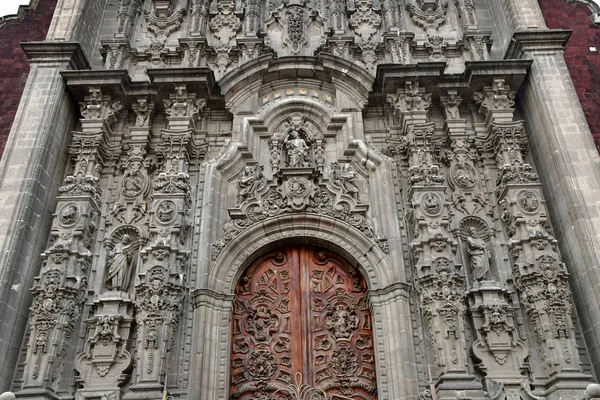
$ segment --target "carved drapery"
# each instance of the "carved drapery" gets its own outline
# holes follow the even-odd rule
[[[285,391],[289,384],[294,383],[296,374],[300,373],[310,387],[324,391],[330,395],[358,396],[363,399],[373,399],[376,394],[373,342],[371,320],[366,294],[366,285],[359,272],[334,255],[316,248],[291,248],[283,251],[271,253],[257,261],[242,277],[236,288],[233,317],[231,397],[237,399],[268,399],[278,391]]]

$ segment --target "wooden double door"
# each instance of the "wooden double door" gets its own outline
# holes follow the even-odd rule
[[[293,246],[266,254],[249,267],[240,280],[236,288],[232,322],[233,328],[231,366],[231,399],[253,399],[288,398],[286,388],[291,384],[307,384],[311,388],[327,395],[360,399],[376,399],[376,379],[371,316],[369,311],[365,281],[361,274],[343,258],[323,249],[306,246]]]

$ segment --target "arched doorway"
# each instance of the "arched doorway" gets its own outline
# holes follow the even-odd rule
[[[327,250],[308,246],[290,246],[264,255],[251,265],[242,276],[236,288],[232,323],[231,398],[243,400],[250,399],[271,399],[275,393],[282,393],[291,383],[302,383],[331,395],[368,400],[376,398],[376,380],[371,317],[368,305],[365,281],[359,271],[342,258]]]

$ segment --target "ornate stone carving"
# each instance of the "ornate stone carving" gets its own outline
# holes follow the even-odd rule
[[[153,267],[146,273],[145,278],[136,288],[136,306],[138,310],[136,314],[136,321],[141,327],[139,334],[138,343],[145,351],[141,352],[143,364],[140,373],[142,381],[149,379],[153,381],[153,377],[162,372],[156,368],[164,369],[164,365],[160,361],[161,357],[166,357],[173,345],[174,341],[173,335],[179,325],[182,303],[185,293],[183,287],[170,282],[167,270],[161,267]]]
[[[252,166],[245,166],[242,174],[238,180],[237,187],[237,200],[236,204],[239,205],[247,199],[256,197],[256,193],[266,184],[266,179],[263,174],[263,167],[259,165]]]
[[[106,265],[106,278],[105,276],[106,287],[111,290],[127,291],[133,275],[136,269],[139,243],[137,233],[135,228],[131,229],[124,227],[118,230],[111,238],[105,239],[105,246],[107,250]]]
[[[520,338],[516,326],[516,318],[514,310],[507,302],[508,293],[495,282],[487,281],[477,288],[470,291],[468,295],[470,309],[476,329],[478,339],[473,344],[472,351],[481,362],[477,367],[486,373],[489,379],[505,380],[519,378],[526,367],[525,360],[528,354],[528,348]]]
[[[300,131],[294,129],[286,135],[283,141],[285,148],[287,157],[287,166],[292,167],[308,167],[310,164],[310,160],[309,151],[310,147],[300,135]]]
[[[368,206],[359,202],[356,198],[346,193],[341,186],[335,185],[314,168],[286,168],[281,170],[281,180],[277,182],[270,181],[257,191],[255,196],[249,197],[235,208],[229,210],[232,221],[224,226],[225,234],[220,240],[212,244],[212,259],[216,260],[228,244],[232,240],[243,231],[257,223],[271,217],[289,213],[306,212],[321,214],[330,216],[348,223],[376,242],[385,252],[390,250],[384,237],[377,235],[367,220],[366,213]],[[318,184],[314,181],[318,176]]]
[[[373,11],[373,0],[358,0],[355,2],[356,6],[356,11],[350,16],[349,23],[352,28],[360,39],[360,42],[368,42],[377,31],[382,21],[381,16]]]
[[[200,36],[205,36],[208,23],[209,5],[210,2],[207,0],[192,0],[190,4],[190,25],[189,32],[191,37]]]
[[[144,13],[148,31],[154,35],[158,41],[165,43],[170,34],[178,30],[182,24],[185,11],[184,9],[177,9],[173,10],[171,4],[164,4],[171,2],[168,0],[164,1],[158,0],[154,0],[154,5],[151,11],[145,10]]]
[[[359,201],[359,195],[360,191],[356,183],[357,179],[357,173],[353,166],[347,163],[341,164],[335,162],[331,164],[331,174],[330,178],[332,182],[339,187],[342,188],[343,192],[354,198],[355,200]]]
[[[480,281],[489,278],[490,274],[490,255],[488,246],[485,241],[485,240],[479,237],[476,227],[470,227],[469,234],[466,239],[468,250],[470,267],[475,280]]]
[[[511,252],[515,284],[528,316],[528,320],[532,327],[548,373],[556,373],[572,369],[579,359],[573,334],[574,325],[571,319],[572,301],[567,281],[567,273],[556,250],[556,241],[546,230],[547,217],[537,176],[530,165],[524,162],[527,145],[522,122],[512,121],[514,109],[514,93],[503,79],[497,78],[480,93],[475,93],[475,98],[481,105],[479,110],[487,116],[487,135],[484,148],[490,158],[495,158],[499,172],[496,184],[496,194],[503,209],[502,220],[509,236],[508,247]]]
[[[446,22],[447,16],[448,0],[409,0],[406,7],[414,23],[419,26],[423,27],[427,35],[427,39],[425,46],[429,51],[431,60],[444,60],[443,49],[446,45],[444,37],[438,33],[439,27]]]
[[[87,280],[81,276],[68,276],[58,268],[51,267],[43,271],[33,287],[34,300],[31,308],[30,343],[25,371],[27,380],[31,386],[38,385],[44,380],[55,381],[60,378],[67,351],[71,345],[72,333],[81,314],[81,307],[86,294]]]
[[[179,85],[175,87],[175,93],[169,95],[169,99],[164,99],[165,113],[171,118],[183,117],[195,119],[206,105],[206,100],[202,98],[198,99],[196,95],[192,93],[188,93],[185,85]]]
[[[77,356],[75,365],[80,374],[79,380],[83,385],[84,389],[81,394],[83,398],[92,398],[100,393],[104,394],[109,391],[119,392],[119,386],[127,379],[127,375],[123,372],[131,366],[131,355],[126,349],[133,317],[131,316],[132,308],[131,302],[128,297],[123,297],[113,292],[108,295],[101,296],[94,302],[99,311],[88,321],[90,333],[85,345],[85,350]]]
[[[302,51],[309,43],[306,30],[309,25],[316,25],[320,31],[323,27],[323,22],[318,11],[312,8],[307,0],[284,0],[280,6],[272,12],[269,19],[264,23],[268,28],[269,34],[274,36],[268,39],[267,45],[272,40],[281,41],[284,47],[289,51],[290,55],[301,55]],[[275,32],[273,28],[278,25],[284,28],[278,30],[280,34]],[[275,39],[276,34],[280,36]]]
[[[221,45],[230,45],[242,26],[240,19],[235,14],[235,2],[230,0],[219,0],[217,7],[219,13],[210,20],[210,27],[213,33]]]
[[[117,14],[117,20],[115,32],[115,37],[127,38],[131,36],[131,32],[135,21],[135,17],[140,13],[141,9],[141,0],[120,0],[119,2]]]
[[[396,112],[404,113],[409,112],[414,112],[418,111],[423,112],[427,112],[430,106],[431,100],[431,93],[424,92],[424,89],[420,88],[418,82],[406,81],[404,89],[398,89],[396,95],[388,95],[387,100],[394,108]]]

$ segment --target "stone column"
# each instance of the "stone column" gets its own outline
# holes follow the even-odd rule
[[[369,292],[369,296],[373,321],[374,340],[377,357],[378,394],[380,398],[399,399],[416,399],[418,391],[417,369],[414,350],[408,343],[413,343],[411,322],[410,297],[410,287],[406,284],[398,283],[383,289]]]
[[[149,224],[150,238],[148,246],[141,251],[142,265],[139,271],[139,283],[135,289],[136,320],[138,325],[136,363],[134,383],[125,398],[147,398],[151,396],[160,397],[165,377],[168,373],[175,339],[182,316],[183,300],[186,290],[186,274],[189,255],[188,238],[191,227],[190,209],[191,197],[190,177],[188,171],[190,161],[194,154],[193,134],[198,115],[206,103],[203,99],[197,99],[196,94],[188,94],[186,85],[176,86],[175,91],[164,103],[167,116],[167,129],[162,130],[162,140],[157,149],[160,167],[153,183],[152,201],[149,207]]]
[[[73,343],[73,333],[81,317],[82,305],[87,296],[88,281],[100,213],[101,190],[99,172],[111,153],[107,144],[111,133],[110,124],[116,121],[115,113],[121,110],[121,104],[104,95],[99,88],[91,88],[81,105],[81,132],[73,132],[73,139],[69,150],[74,166],[73,171],[65,178],[63,186],[59,187],[58,203],[52,228],[50,245],[42,255],[42,270],[33,287],[34,299],[31,309],[29,345],[23,375],[23,384],[19,396],[50,398],[61,389],[67,354]]]
[[[563,49],[569,34],[561,31],[525,32],[516,34],[507,56],[511,58],[526,58],[534,60],[528,77],[519,94],[519,106],[528,131],[531,150],[542,182],[548,208],[556,234],[560,239],[560,250],[570,275],[570,283],[589,352],[596,374],[600,374],[600,275],[597,270],[600,263],[600,210],[597,206],[600,195],[600,160],[563,56]]]
[[[65,89],[59,70],[86,68],[88,64],[78,45],[73,43],[30,43],[23,46],[30,59],[31,68],[20,105],[0,165],[0,204],[2,211],[0,218],[0,325],[4,333],[0,339],[0,390],[7,390],[10,386],[28,319],[33,279],[39,271],[39,255],[44,250],[52,221],[46,211],[55,209],[57,192],[66,160],[64,149],[67,144],[68,133],[76,120],[76,111]]]
[[[465,288],[464,272],[457,260],[457,243],[450,229],[450,216],[446,195],[447,188],[435,156],[434,141],[435,124],[427,121],[431,95],[419,88],[418,82],[406,81],[404,89],[399,89],[395,95],[388,96],[388,101],[393,104],[400,123],[402,133],[398,147],[408,162],[408,197],[411,208],[409,212],[409,222],[413,228],[412,252],[415,260],[415,285],[417,289],[437,371],[436,391],[439,398],[456,397],[459,389],[473,398],[483,397],[482,385],[469,372],[464,300]]]
[[[233,310],[234,296],[221,294],[205,289],[199,289],[192,293],[194,310],[194,326],[198,327],[191,346],[194,350],[193,359],[195,375],[190,377],[190,381],[197,382],[191,387],[190,397],[205,400],[215,400],[228,398],[229,390],[232,326],[231,317]]]
[[[564,385],[564,380],[568,380],[571,388],[577,387],[577,380],[585,389],[585,377],[581,371],[572,318],[572,301],[567,281],[567,271],[558,252],[556,240],[546,228],[547,215],[538,177],[526,160],[527,142],[522,121],[513,121],[514,103],[514,94],[502,78],[495,78],[490,86],[484,86],[482,92],[475,93],[475,99],[480,105],[479,111],[486,117],[487,134],[484,147],[488,157],[496,160],[498,173],[495,194],[502,210],[501,218],[509,238],[507,246],[511,254],[515,284],[535,337],[538,350],[545,366],[532,365],[533,376],[547,376],[551,392]]]

